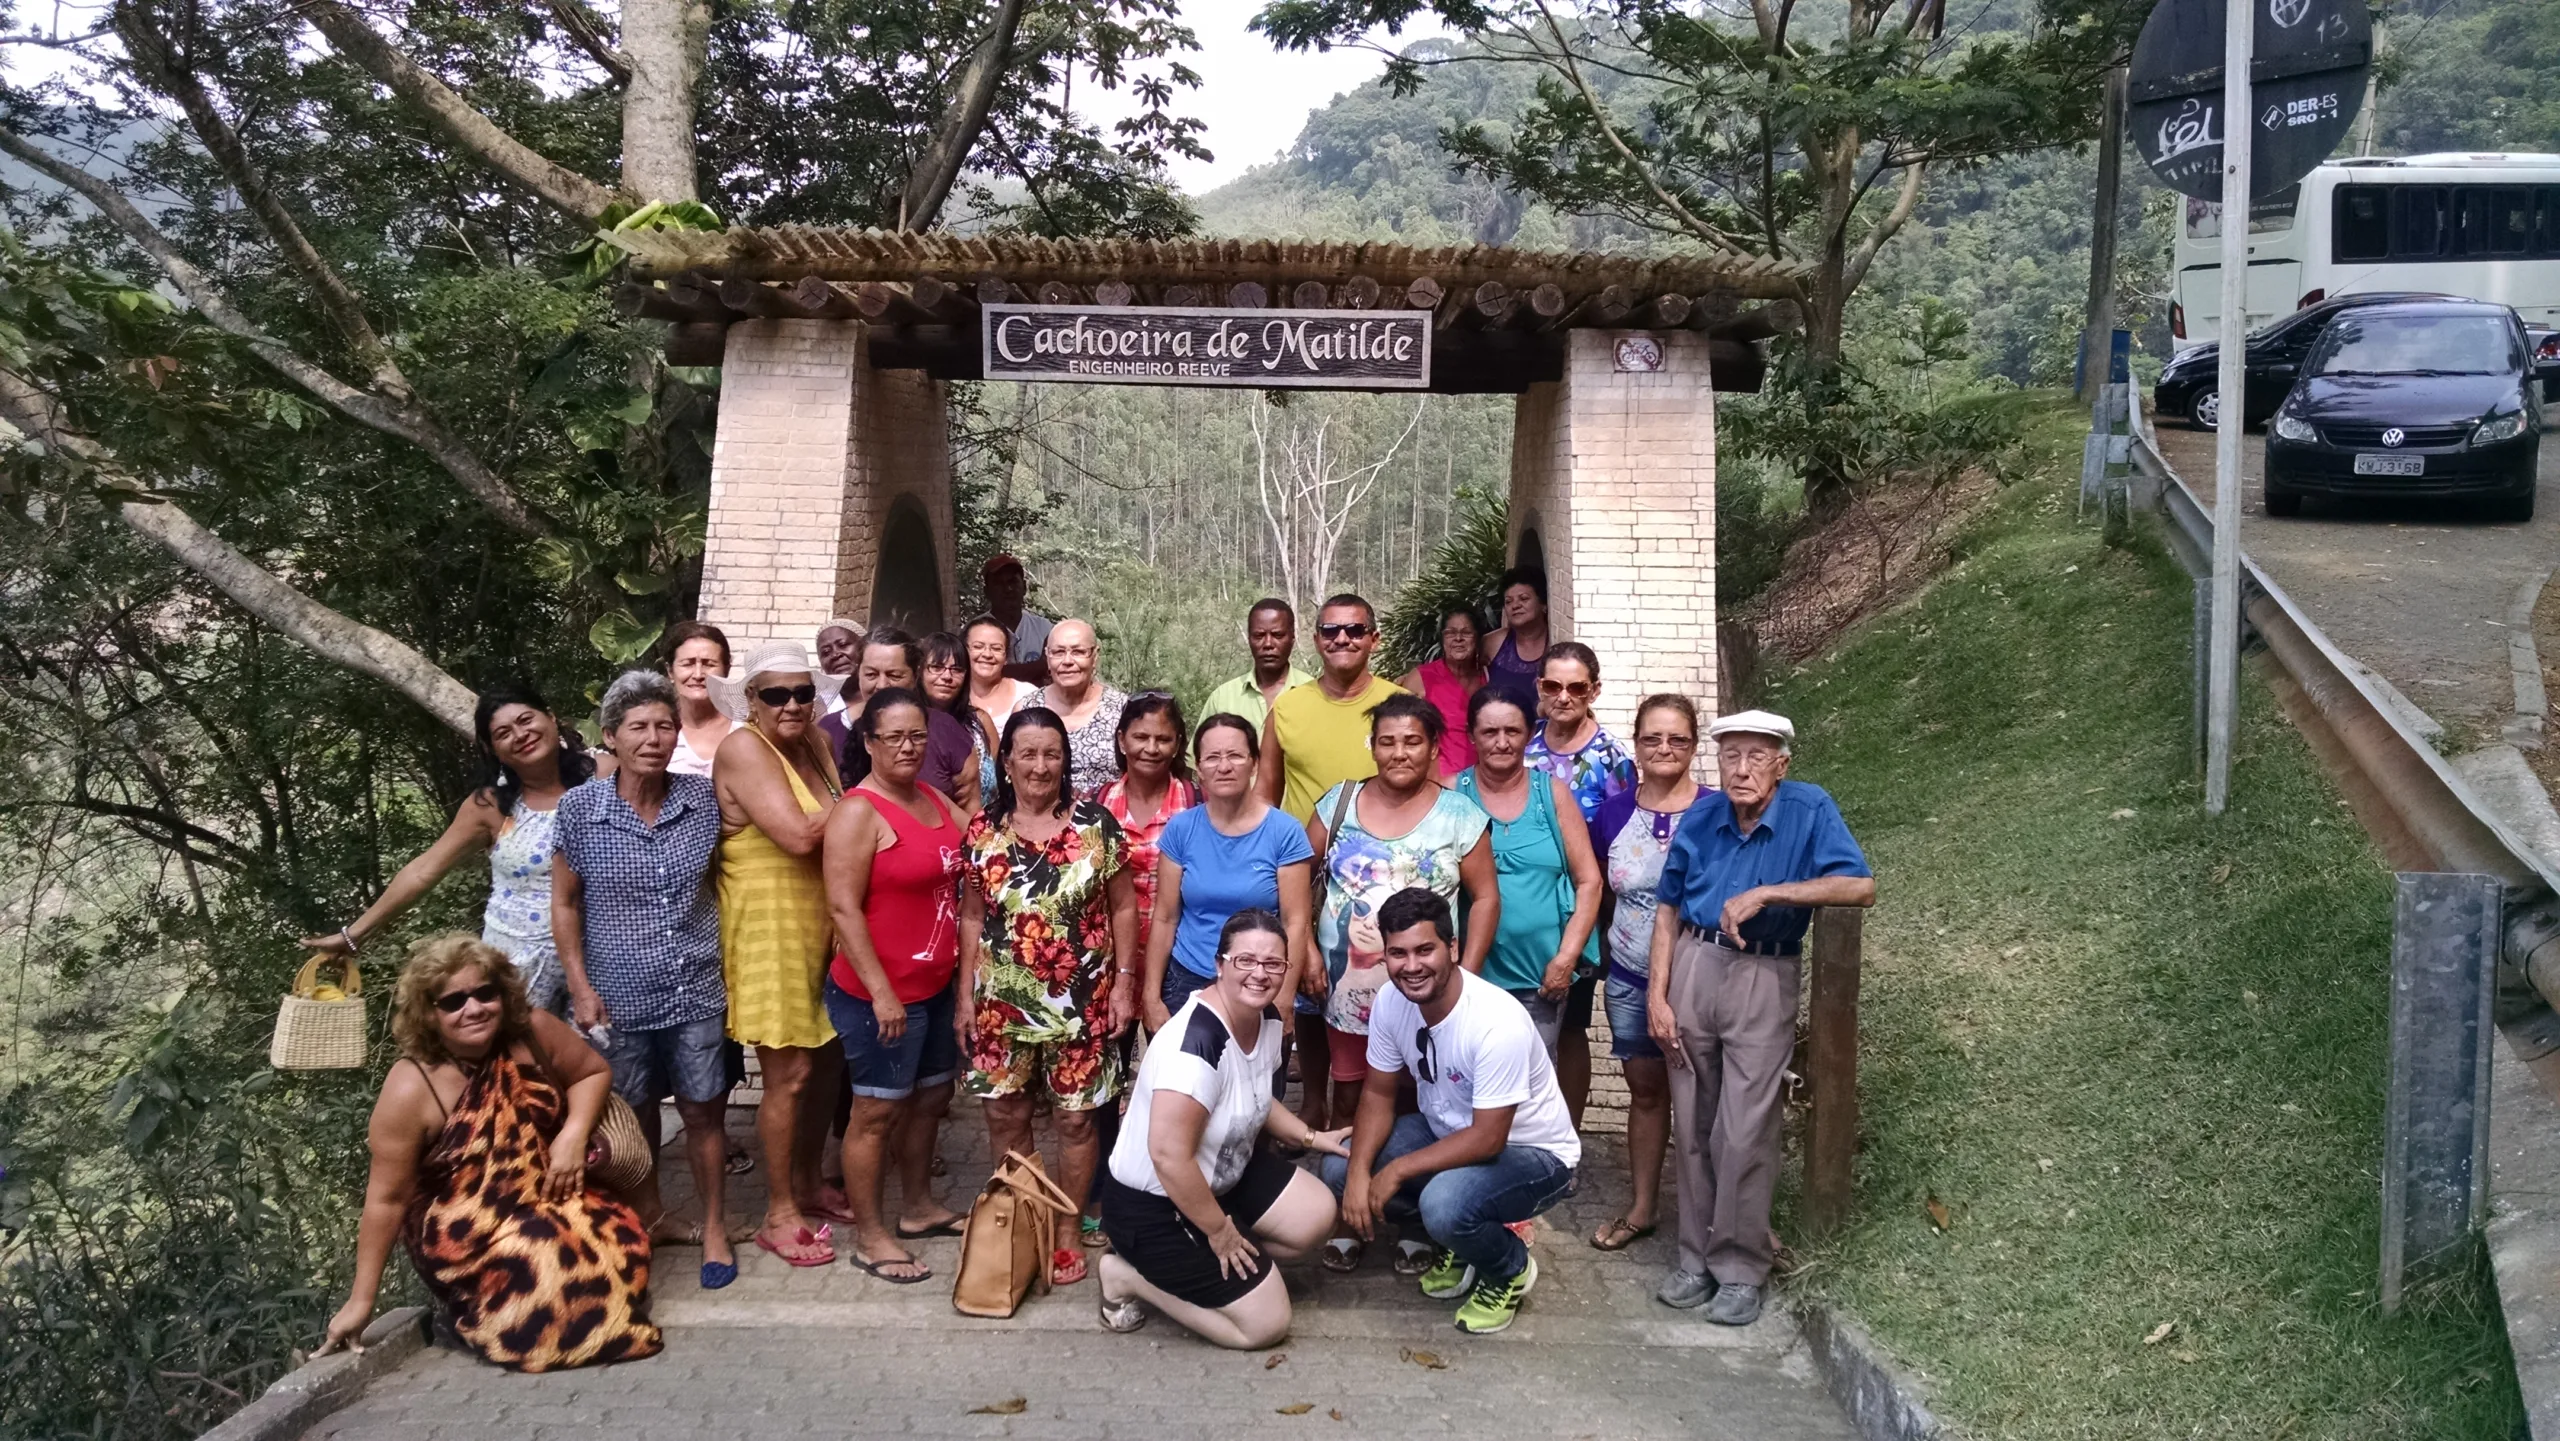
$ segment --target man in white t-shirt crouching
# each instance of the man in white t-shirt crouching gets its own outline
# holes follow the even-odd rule
[[[1506,991],[1459,967],[1450,905],[1431,891],[1414,887],[1388,898],[1376,916],[1391,987],[1380,991],[1371,1014],[1366,1082],[1359,1101],[1348,1157],[1323,1162],[1324,1178],[1342,1198],[1342,1222],[1367,1242],[1380,1222],[1392,1219],[1410,1240],[1416,1222],[1438,1252],[1420,1278],[1422,1292],[1437,1299],[1466,1298],[1454,1316],[1459,1330],[1481,1335],[1509,1326],[1536,1280],[1535,1259],[1511,1225],[1528,1221],[1573,1193],[1581,1149],[1549,1059],[1527,1010]],[[1409,1070],[1417,1085],[1421,1113],[1396,1116],[1397,1072]]]

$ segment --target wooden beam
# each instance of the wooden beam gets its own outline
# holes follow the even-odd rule
[[[811,318],[842,319],[856,318],[858,314],[849,297],[821,276],[808,274],[802,276],[789,287],[790,298]]]
[[[1489,280],[1478,285],[1470,295],[1468,309],[1478,323],[1489,328],[1498,327],[1509,321],[1518,306],[1518,297],[1502,282]]]
[[[1729,292],[1711,292],[1691,297],[1691,312],[1685,323],[1688,327],[1712,332],[1732,321],[1740,310],[1740,301]]]
[[[718,292],[721,302],[731,310],[756,318],[812,318],[811,314],[801,306],[791,290],[767,285],[756,281],[732,277],[719,282]]]
[[[1159,295],[1160,304],[1170,307],[1186,308],[1206,305],[1209,299],[1201,289],[1186,283],[1175,283],[1164,286]]]
[[[1655,296],[1641,313],[1640,328],[1668,329],[1682,327],[1691,312],[1692,304],[1688,297],[1675,292]]]
[[[1338,289],[1333,301],[1340,309],[1367,310],[1377,307],[1380,299],[1381,289],[1377,281],[1365,275],[1355,275]]]
[[[1093,289],[1093,303],[1104,306],[1123,307],[1131,305],[1136,293],[1133,287],[1125,281],[1113,279],[1099,282]]]
[[[1779,300],[1758,306],[1713,329],[1711,333],[1717,339],[1745,342],[1757,341],[1801,328],[1803,324],[1802,308],[1792,300]]]
[[[1267,290],[1261,283],[1254,281],[1240,281],[1228,286],[1226,294],[1226,304],[1235,308],[1267,308],[1269,303]]]
[[[718,366],[724,363],[727,325],[709,322],[688,322],[673,326],[665,349],[666,363],[676,366]]]
[[[738,317],[716,297],[680,283],[662,287],[626,281],[615,289],[614,304],[617,312],[626,317],[689,323],[725,323]]]
[[[1429,276],[1420,276],[1411,281],[1404,289],[1404,305],[1411,309],[1435,310],[1441,305],[1444,298],[1444,289],[1438,280]]]
[[[1826,906],[1815,911],[1809,961],[1812,974],[1805,1070],[1811,1093],[1810,1121],[1805,1147],[1802,1216],[1807,1238],[1816,1240],[1836,1233],[1846,1222],[1850,1213],[1858,1117],[1858,1052],[1863,910]]]
[[[1016,303],[1028,303],[1030,297],[1002,276],[993,274],[980,275],[975,284],[976,297],[981,305]]]
[[[1630,292],[1622,285],[1611,284],[1587,295],[1563,315],[1549,322],[1542,328],[1557,329],[1577,327],[1603,328],[1617,326],[1634,308],[1634,301]]]
[[[1037,289],[1038,303],[1048,306],[1061,306],[1078,305],[1087,303],[1086,297],[1078,288],[1061,281],[1052,280],[1042,282]]]
[[[1518,296],[1511,320],[1513,324],[1534,329],[1550,329],[1562,320],[1568,308],[1567,298],[1560,287],[1552,283],[1541,283]]]
[[[1299,309],[1323,309],[1329,306],[1331,295],[1330,287],[1321,281],[1307,280],[1298,283],[1289,293],[1292,307]]]

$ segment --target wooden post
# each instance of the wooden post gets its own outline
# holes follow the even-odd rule
[[[1863,908],[1831,907],[1817,910],[1810,935],[1811,997],[1805,1067],[1811,1094],[1810,1120],[1805,1151],[1803,1226],[1809,1240],[1833,1234],[1845,1223],[1850,1210],[1858,1119],[1857,1072],[1858,1010],[1862,963]]]
[[[2102,126],[2099,138],[2089,284],[2081,351],[2080,388],[2076,398],[2085,403],[2095,403],[2106,381],[2111,337],[2116,324],[2114,307],[2120,214],[2122,158],[2128,76],[2125,65],[2110,69],[2104,82]]]

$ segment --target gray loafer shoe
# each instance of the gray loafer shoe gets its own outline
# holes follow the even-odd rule
[[[1726,1284],[1718,1287],[1706,1318],[1712,1323],[1730,1326],[1744,1326],[1752,1324],[1760,1316],[1762,1287],[1739,1284]]]
[[[1684,1270],[1673,1270],[1656,1291],[1656,1299],[1667,1306],[1679,1309],[1693,1309],[1707,1303],[1717,1292],[1717,1284],[1711,1277]]]

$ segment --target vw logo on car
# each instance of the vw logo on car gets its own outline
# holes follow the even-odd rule
[[[2406,441],[2406,431],[2398,427],[2384,429],[2379,438],[2382,445],[2395,448],[2400,446]]]

